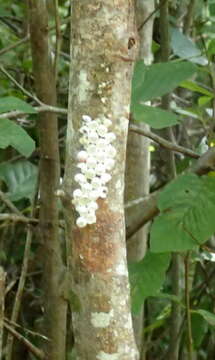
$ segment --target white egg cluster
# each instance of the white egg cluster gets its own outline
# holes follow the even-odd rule
[[[94,119],[87,115],[82,115],[83,123],[80,129],[81,135],[80,140],[79,140],[83,148],[77,155],[79,172],[75,176],[75,180],[79,185],[81,187],[73,191],[73,203],[77,212],[79,213],[76,223],[78,227],[84,227],[88,224],[96,223],[96,215],[95,213],[98,208],[97,199],[100,198],[106,198],[107,194],[107,188],[106,184],[110,181],[111,177],[109,172],[113,167],[115,163],[114,158],[116,154],[116,148],[111,144],[116,138],[115,134],[108,131],[108,129],[112,123],[110,119],[104,116]]]

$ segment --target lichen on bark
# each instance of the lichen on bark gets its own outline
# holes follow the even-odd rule
[[[137,352],[133,334],[130,310],[129,287],[126,260],[124,213],[123,206],[123,194],[126,145],[130,97],[130,86],[133,62],[137,52],[137,39],[134,18],[133,0],[83,0],[78,2],[72,2],[72,15],[71,19],[72,29],[71,65],[66,165],[64,183],[64,189],[66,196],[64,203],[67,222],[67,229],[72,282],[72,290],[79,299],[80,305],[78,312],[73,311],[73,324],[76,350],[78,359],[83,360],[108,359],[133,360],[137,358]],[[73,191],[75,187],[74,176],[77,171],[77,153],[81,149],[79,141],[79,130],[82,125],[82,117],[85,113],[94,119],[102,115],[111,119],[112,123],[110,131],[114,133],[117,139],[115,145],[117,151],[116,164],[111,171],[111,180],[108,184],[108,198],[98,200],[99,208],[96,212],[96,223],[80,229],[75,226],[77,215],[71,203]],[[107,327],[96,326],[95,315],[100,313],[111,314],[107,322],[107,316],[103,317],[106,321]],[[131,37],[133,41],[133,46],[129,47]]]

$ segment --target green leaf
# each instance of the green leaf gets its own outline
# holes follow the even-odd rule
[[[181,176],[164,188],[159,197],[158,206],[161,212],[154,222],[151,229],[151,251],[160,253],[163,252],[185,251],[193,249],[208,240],[208,239],[215,231],[214,212],[215,214],[215,180],[211,177],[205,176],[201,178],[194,174],[190,174]]]
[[[34,195],[35,190],[37,181],[38,170],[36,166],[31,163],[27,161],[18,161],[15,163],[4,163],[0,164],[0,178],[7,184],[8,190],[7,196],[13,201],[17,201],[23,198],[32,199]]]
[[[27,157],[31,155],[31,154],[35,148],[35,143],[32,139],[22,127],[7,119],[1,119],[0,122],[0,148],[5,148],[9,146],[10,145],[23,155]]]
[[[22,111],[26,113],[35,113],[37,112],[32,106],[20,99],[16,97],[10,96],[11,97],[6,97],[0,98],[0,113],[2,113],[14,110]]]
[[[201,55],[201,51],[190,38],[183,34],[182,32],[175,28],[172,28],[171,33],[171,44],[173,52],[173,53],[181,58],[186,59],[194,63],[202,65],[207,65],[208,61],[206,57],[202,56]]]
[[[164,281],[166,271],[169,265],[170,259],[170,254],[154,254],[150,252],[147,252],[143,260],[139,262],[130,264],[129,267],[129,271],[131,287],[132,309],[135,314],[139,312],[145,298],[157,295]]]
[[[215,39],[211,39],[213,40],[210,40],[208,47],[208,51],[207,52],[210,57],[211,58],[214,54],[215,56]]]
[[[185,80],[187,81],[183,81],[180,85],[180,87],[186,88],[186,89],[200,93],[209,97],[212,98],[214,97],[214,93],[197,84],[193,81]]]
[[[207,323],[201,315],[197,313],[192,313],[191,315],[192,333],[193,340],[195,349],[199,348],[208,330],[208,325]]]
[[[146,66],[142,60],[136,62],[132,82],[132,104],[142,102],[156,98],[166,94],[170,92],[175,88],[183,81],[191,77],[196,71],[196,66],[189,62],[174,62],[160,63],[154,64],[150,66]]]
[[[198,104],[199,106],[203,106],[210,102],[212,98],[207,96],[202,96],[198,98]]]
[[[145,105],[136,104],[130,108],[135,121],[142,122],[149,124],[152,128],[158,129],[161,129],[166,127],[171,126],[178,124],[178,119],[177,115],[174,114],[169,111],[162,110],[162,109]]]
[[[203,309],[197,309],[199,310],[194,310],[191,312],[196,313],[202,316],[206,322],[212,326],[215,326],[215,314],[212,313]]]

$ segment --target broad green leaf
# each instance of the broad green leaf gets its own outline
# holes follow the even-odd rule
[[[32,199],[36,187],[38,171],[37,167],[28,161],[18,161],[15,163],[4,163],[0,164],[0,177],[6,184],[8,188],[7,196],[11,199],[9,200],[15,201],[19,200],[23,198]]]
[[[20,99],[16,97],[10,96],[11,97],[6,97],[0,98],[0,113],[8,112],[13,110],[17,110],[22,111],[26,113],[36,113],[36,111],[32,106]]]
[[[202,96],[198,98],[198,104],[199,106],[203,106],[210,102],[212,98],[207,96]]]
[[[206,241],[215,231],[215,223],[214,219],[215,207],[215,178],[206,176],[200,177],[194,174],[190,174],[181,176],[171,183],[162,191],[158,200],[158,206],[161,212],[154,222],[151,229],[151,251],[160,253],[174,251],[186,251],[195,248]]]
[[[215,326],[215,314],[210,312],[203,309],[197,309],[199,310],[194,310],[191,312],[196,313],[202,316],[206,322],[212,326]]]
[[[194,63],[202,65],[207,65],[208,61],[206,57],[202,56],[201,55],[201,51],[190,38],[185,35],[179,30],[175,28],[172,28],[171,33],[171,44],[173,51],[173,53],[181,58],[186,59]]]
[[[197,313],[192,313],[191,315],[192,333],[193,340],[195,349],[199,348],[208,330],[208,325],[207,323],[201,315]]]
[[[13,147],[19,152],[23,155],[27,157],[31,155],[31,154],[35,148],[35,143],[33,140],[22,127],[7,119],[0,119],[0,148],[5,148],[9,146],[9,145]]]
[[[148,251],[143,260],[139,262],[130,264],[129,267],[129,271],[131,286],[132,309],[134,313],[138,313],[144,301],[144,299],[150,296],[155,296],[159,291],[164,281],[166,271],[169,265],[170,259],[170,254],[154,254]]]
[[[135,104],[156,98],[166,94],[170,92],[175,88],[183,81],[191,77],[196,71],[196,66],[189,62],[174,62],[160,63],[154,64],[150,66],[146,66],[142,60],[136,62],[132,83],[132,104]]]
[[[208,47],[208,51],[207,52],[210,57],[213,57],[211,56],[215,55],[215,39],[211,39],[213,40],[210,40]]]
[[[159,108],[143,105],[137,104],[131,107],[131,109],[132,115],[135,121],[142,122],[149,124],[151,128],[160,129],[178,124],[178,118],[176,114],[169,112],[171,111],[166,111]]]
[[[180,87],[186,88],[186,89],[200,93],[209,97],[212,98],[214,97],[214,93],[210,91],[199,85],[193,81],[185,80],[187,81],[183,81],[180,85]]]

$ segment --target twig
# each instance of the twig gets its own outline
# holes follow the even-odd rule
[[[5,290],[5,279],[6,275],[2,267],[0,267],[0,359],[2,359],[3,339],[3,334],[4,316],[4,308]]]
[[[140,31],[150,19],[160,8],[161,6],[165,4],[168,0],[164,0],[159,3],[159,4],[153,11],[143,22],[138,28],[138,31]]]
[[[191,323],[191,319],[190,302],[190,298],[189,279],[189,268],[190,256],[190,252],[188,251],[186,256],[185,259],[185,297],[186,313],[187,321],[188,339],[188,359],[191,360],[192,360],[193,348],[192,328]]]
[[[0,200],[5,203],[6,206],[14,213],[20,217],[24,218],[24,217],[20,211],[9,199],[0,189]]]
[[[55,52],[54,65],[54,69],[55,77],[57,80],[57,76],[58,68],[57,70],[58,65],[58,61],[60,53],[61,41],[61,29],[60,18],[58,8],[58,0],[54,0],[55,21],[56,38],[55,47]]]
[[[196,0],[190,0],[187,11],[187,13],[184,19],[184,34],[188,36],[191,29],[194,18],[194,13],[196,2]]]
[[[129,130],[141,135],[145,136],[151,139],[163,147],[172,151],[174,151],[180,153],[181,153],[192,158],[198,159],[200,156],[200,155],[189,149],[183,147],[179,145],[173,143],[149,131],[150,130],[143,129],[135,125],[131,124],[129,126]]]
[[[18,317],[21,304],[22,297],[24,289],[25,281],[27,276],[28,264],[30,256],[32,237],[33,236],[32,227],[29,225],[27,233],[23,260],[21,272],[15,299],[12,312],[11,319],[12,322],[17,322]],[[6,360],[11,360],[12,356],[13,342],[14,338],[10,335],[8,335],[6,349],[6,357],[5,355]],[[38,186],[37,184],[37,188],[32,206],[31,215],[31,217],[34,217],[35,213],[35,207],[37,199],[38,191]]]
[[[138,231],[149,221],[153,219],[155,216],[159,214],[159,210],[157,206],[157,201],[159,193],[160,192],[154,192],[154,193],[148,196],[147,196],[146,200],[142,202],[142,206],[144,210],[143,216],[140,220],[139,218],[135,223],[132,223],[132,225],[126,228],[126,237],[127,241],[129,239]]]
[[[44,360],[46,359],[46,357],[43,351],[39,349],[34,345],[27,339],[22,335],[14,329],[10,325],[5,322],[4,321],[4,326],[8,331],[11,335],[20,341],[24,344],[25,344],[29,351],[33,354],[39,359]]]
[[[13,76],[1,65],[0,66],[0,71],[9,79],[26,95],[31,98],[37,103],[40,105],[44,105],[43,104],[37,97],[32,94],[27,90],[20,84],[19,84]]]
[[[52,112],[60,114],[67,115],[67,109],[61,108],[56,107],[47,105],[43,104],[45,105],[43,105],[39,107],[34,107],[34,108],[38,113],[45,112]],[[23,116],[29,114],[23,111],[19,111],[15,110],[17,111],[12,111],[2,114],[0,114],[0,119],[10,118],[14,118]]]
[[[34,218],[29,218],[22,215],[23,216],[20,216],[16,214],[4,213],[5,214],[0,214],[0,221],[5,221],[18,222],[28,223],[32,224],[36,224],[38,223],[38,219]]]
[[[50,341],[50,339],[49,339],[44,335],[41,334],[37,332],[35,332],[24,327],[6,318],[4,318],[4,321],[10,325],[14,327],[15,327],[19,328],[32,335],[35,336],[42,338],[43,340]]]
[[[1,50],[0,51],[0,56],[19,46],[28,41],[29,39],[29,35],[28,35],[22,39],[18,41],[13,44],[10,45],[6,47]]]
[[[128,209],[132,207],[140,204],[143,203],[149,199],[150,195],[146,195],[142,197],[140,197],[140,198],[129,201],[124,205],[124,209]]]

